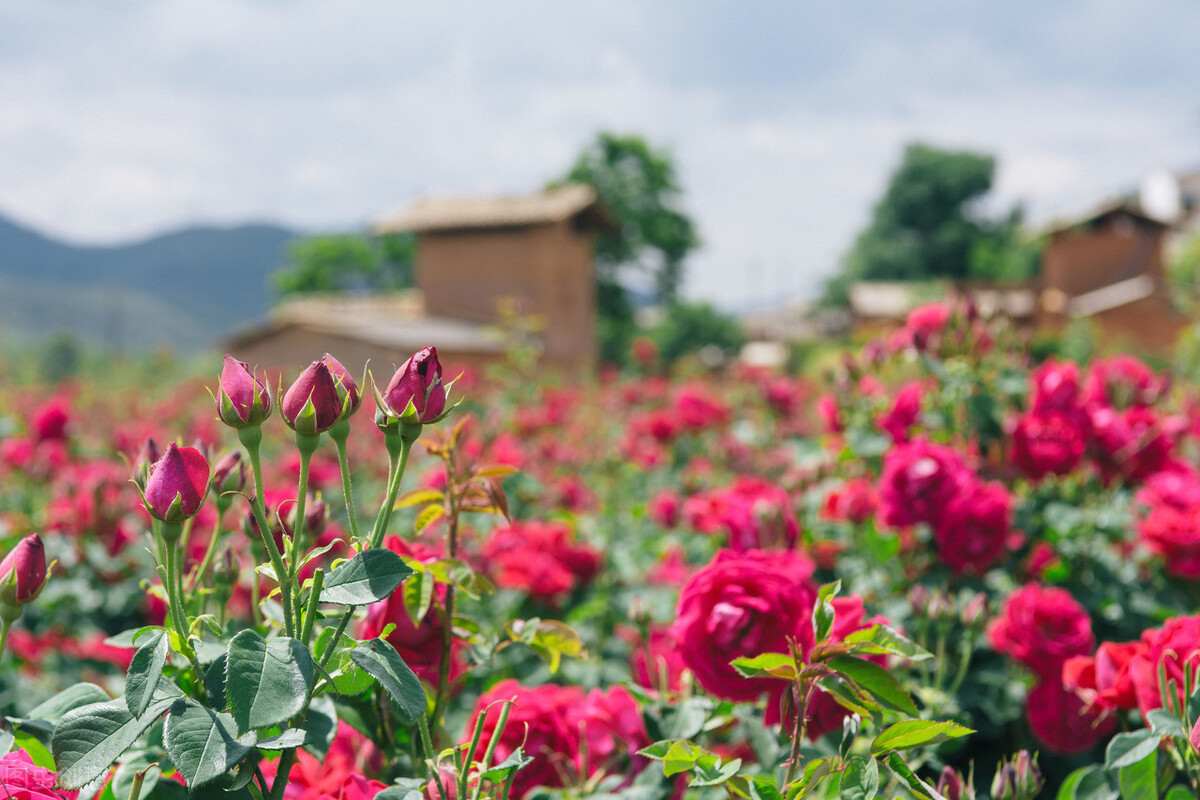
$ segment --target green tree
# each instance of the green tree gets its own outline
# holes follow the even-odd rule
[[[1036,269],[1037,246],[1020,238],[1021,213],[1017,208],[995,219],[981,214],[978,202],[991,190],[996,164],[991,156],[965,151],[949,151],[918,143],[907,146],[900,166],[891,177],[885,193],[874,209],[870,223],[858,236],[844,260],[840,274],[828,281],[825,300],[831,304],[844,304],[847,287],[856,280],[921,280],[934,278],[1015,280],[1030,277]]]
[[[391,234],[376,238],[365,234],[336,234],[306,237],[297,240],[289,247],[289,263],[271,276],[278,296],[301,293],[341,291],[357,289],[386,291],[411,287],[413,283],[414,237],[410,234]]]
[[[650,333],[658,348],[661,357],[667,364],[687,354],[698,351],[710,345],[716,346],[726,353],[736,352],[744,343],[745,338],[737,321],[732,317],[717,310],[707,303],[699,302],[676,302],[668,305],[664,318]]]
[[[567,175],[551,185],[574,181],[592,186],[601,202],[619,224],[617,232],[598,235],[596,243],[596,273],[601,357],[607,360],[623,361],[633,334],[633,308],[624,285],[631,273],[651,279],[657,301],[668,304],[677,297],[686,256],[700,244],[692,220],[679,208],[681,192],[669,152],[653,148],[642,137],[601,132],[581,153]]]

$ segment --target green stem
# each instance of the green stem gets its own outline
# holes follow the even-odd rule
[[[134,774],[128,797],[128,800],[139,800],[144,781],[145,776],[150,767],[136,772]]]
[[[297,753],[296,748],[290,748],[285,750],[280,760],[276,773],[275,779],[271,788],[269,800],[283,800],[284,794],[288,781],[291,768],[297,762]]]
[[[208,547],[196,572],[189,586],[189,593],[194,592],[199,584],[206,576],[214,557],[222,526],[224,510],[218,509],[218,516],[211,535]]]
[[[453,625],[456,588],[452,582],[447,585],[443,606],[445,615],[442,633],[441,654],[433,716],[435,725],[440,725],[448,693],[449,675],[453,635]],[[457,474],[452,452],[446,461],[447,481],[446,498],[448,527],[447,550],[447,557],[453,561],[457,554],[458,510],[454,489]]]
[[[317,568],[314,573],[308,602],[305,612],[301,635],[301,641],[306,647],[310,643],[313,630],[320,596],[323,585],[324,570]]]
[[[293,533],[286,558],[292,569],[298,572],[298,564],[297,553],[300,548],[299,540],[307,535],[307,530],[305,516],[310,464],[312,455],[319,443],[320,434],[306,434],[296,433],[297,446],[300,452],[300,469],[295,510],[295,522],[293,526]]]
[[[329,644],[318,660],[318,667],[324,668],[332,657],[340,640],[341,636],[345,633],[354,611],[354,607],[352,606],[347,609],[339,623]]]
[[[506,727],[508,718],[512,707],[512,702],[505,700],[502,705],[500,716],[491,736],[482,761],[484,771],[492,767],[492,759],[497,745]],[[482,789],[482,780],[478,781],[472,794],[472,800],[479,800]]]
[[[423,748],[426,754],[426,762],[430,772],[430,776],[434,781],[443,800],[448,800],[446,791],[441,780],[440,772],[437,768],[434,751],[427,720],[423,713],[418,717],[419,729]]]
[[[464,799],[467,795],[467,791],[471,766],[474,760],[486,721],[487,709],[478,717],[469,746],[465,752],[463,762],[460,766],[458,780],[458,787],[456,797]],[[493,740],[499,737],[500,730],[497,730]]]
[[[346,447],[349,425],[336,425],[330,429],[330,436],[336,445],[341,473],[345,506],[349,524],[352,541],[358,542],[360,538],[359,528],[353,498],[351,475],[349,468]]]
[[[286,636],[295,637],[294,620],[291,603],[291,580],[281,553],[276,545],[266,513],[263,498],[264,488],[261,469],[260,448],[262,435],[260,425],[238,429],[239,439],[246,448],[251,465],[255,486],[255,493],[252,499],[252,508],[266,549],[280,587],[280,591]],[[257,572],[253,578],[257,586]]]
[[[391,517],[396,496],[404,474],[414,439],[407,437],[402,438],[398,463],[390,479],[386,499],[377,516],[369,544],[369,549],[375,549],[381,546],[383,537]]]
[[[11,616],[7,613],[8,609],[6,603],[6,608],[0,611],[0,659],[2,661],[9,632],[15,619],[19,617],[21,608],[16,606],[17,611],[15,616]]]
[[[188,628],[188,618],[182,602],[182,585],[179,579],[179,566],[181,558],[178,545],[180,532],[180,524],[163,522],[159,530],[160,546],[165,562],[164,589],[167,595],[168,614],[180,642],[181,653],[186,657],[195,671],[198,686],[203,692],[204,672],[190,643]]]

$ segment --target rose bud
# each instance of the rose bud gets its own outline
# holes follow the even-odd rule
[[[335,381],[337,393],[342,402],[342,418],[347,418],[353,415],[359,408],[362,398],[361,394],[354,379],[342,364],[326,352],[321,361],[327,366]]]
[[[230,548],[226,546],[217,557],[213,567],[213,580],[218,586],[231,587],[237,583],[240,567],[239,561]]]
[[[1027,750],[1021,750],[1008,762],[1003,764],[997,772],[993,781],[992,794],[994,800],[1033,800],[1044,785],[1044,780],[1035,760]]]
[[[151,437],[147,437],[133,465],[133,480],[138,487],[144,488],[154,465],[163,455],[156,441]]]
[[[224,359],[222,371],[220,376],[217,398],[218,413],[221,420],[232,427],[239,428],[259,425],[270,415],[272,408],[272,398],[268,387],[265,382],[252,372],[248,364],[240,361],[227,354]]]
[[[972,786],[965,781],[962,775],[952,767],[946,766],[941,773],[936,790],[948,800],[974,800],[975,794]]]
[[[242,454],[240,450],[231,450],[222,457],[216,464],[213,471],[212,484],[213,490],[219,492],[241,491],[245,487],[246,481],[245,465],[242,460]]]
[[[207,462],[210,458],[210,449],[208,443],[198,437],[192,441],[191,447],[195,449],[204,457]]]
[[[327,509],[324,499],[319,495],[314,498],[310,493],[306,499],[305,514],[305,524],[304,529],[310,536],[318,537],[324,532],[327,521]],[[296,526],[295,513],[296,509],[294,504],[286,522],[289,536]]]
[[[199,512],[208,490],[210,481],[210,470],[206,459],[198,449],[186,447],[180,448],[172,443],[162,458],[155,464],[145,487],[143,498],[146,509],[154,517],[167,523],[177,523],[193,516]]]
[[[296,380],[284,395],[280,408],[285,422],[299,434],[316,434],[326,431],[342,416],[343,400],[338,394],[337,381],[324,361],[314,361]]]
[[[413,355],[396,371],[384,394],[384,400],[392,416],[404,417],[411,402],[414,418],[408,421],[424,423],[436,421],[445,409],[446,392],[442,382],[442,370],[435,347],[426,347]]]
[[[17,545],[0,563],[0,601],[10,606],[21,606],[34,600],[40,593],[47,579],[47,566],[43,544],[38,533],[33,533],[21,540]]]

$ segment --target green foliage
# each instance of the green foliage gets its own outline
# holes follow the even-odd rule
[[[683,356],[709,346],[715,346],[727,353],[737,351],[745,341],[740,327],[734,318],[717,310],[706,302],[673,302],[667,307],[665,317],[650,333],[657,346],[664,361],[670,363]]]
[[[919,280],[931,278],[1010,280],[1028,279],[1035,273],[1040,246],[1019,237],[1021,214],[1017,208],[997,220],[981,216],[975,206],[992,188],[995,165],[993,157],[965,151],[947,151],[920,143],[907,146],[901,165],[892,176],[882,199],[875,206],[870,224],[859,235],[844,261],[842,271],[826,283],[825,305],[844,305],[849,285],[858,280]]]
[[[1190,312],[1196,309],[1200,295],[1200,233],[1193,233],[1181,243],[1167,263],[1167,274],[1174,302],[1182,311]]]
[[[407,288],[413,286],[413,265],[416,239],[410,234],[390,234],[377,238],[362,234],[336,234],[306,237],[297,240],[289,247],[289,264],[273,274],[272,279],[277,295],[340,291],[356,289],[385,291]]]
[[[683,260],[699,243],[692,220],[677,207],[681,192],[670,154],[652,147],[642,137],[601,132],[580,156],[563,180],[588,184],[594,188],[603,205],[616,219],[621,229],[615,233],[599,235],[596,245],[597,277],[603,281],[616,281],[625,270],[632,268],[652,277],[659,301],[666,302],[675,298],[681,281]]]

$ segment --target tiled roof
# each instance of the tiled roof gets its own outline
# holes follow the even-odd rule
[[[419,201],[400,214],[374,224],[374,230],[379,233],[438,231],[517,227],[558,222],[582,214],[587,214],[591,223],[602,228],[614,228],[615,224],[599,203],[593,188],[582,184],[569,184],[537,194],[514,196],[430,198]]]

